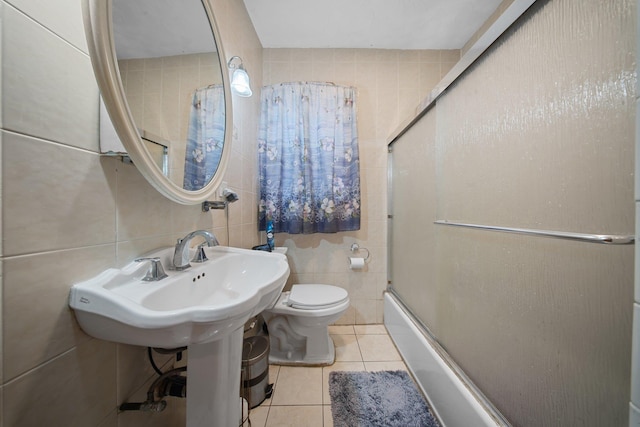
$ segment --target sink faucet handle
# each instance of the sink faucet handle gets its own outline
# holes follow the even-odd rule
[[[169,276],[165,272],[161,263],[160,258],[156,257],[150,258],[145,257],[141,257],[134,260],[136,262],[140,262],[149,261],[150,265],[145,275],[142,279],[144,281],[159,281]]]
[[[178,239],[175,248],[173,259],[173,268],[179,271],[184,270],[190,267],[189,258],[189,254],[190,250],[189,245],[190,241],[195,237],[200,236],[204,238],[208,246],[217,246],[219,243],[214,234],[205,230],[197,230],[187,234],[183,239]]]
[[[208,242],[204,241],[206,242],[204,242],[197,246],[195,255],[191,262],[197,263],[201,263],[207,261],[208,259],[204,250],[204,245],[210,246]]]

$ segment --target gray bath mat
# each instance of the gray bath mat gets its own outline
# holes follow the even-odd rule
[[[339,427],[438,427],[439,424],[430,412],[424,399],[407,372],[401,371],[357,372],[335,371],[329,374],[329,389],[334,426]]]

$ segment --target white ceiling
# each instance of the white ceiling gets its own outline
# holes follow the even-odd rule
[[[243,0],[264,48],[371,48],[394,49],[460,49],[497,8],[503,0],[273,0]],[[117,50],[119,59],[175,55],[187,53],[215,51],[215,45],[201,0],[113,0],[113,18]]]
[[[215,52],[216,46],[206,12],[200,0],[112,0],[112,15],[114,30],[114,37],[118,59],[145,58],[178,55],[192,53]]]
[[[266,48],[371,48],[394,49],[460,49],[500,5],[500,0],[314,0],[243,0],[262,44]]]

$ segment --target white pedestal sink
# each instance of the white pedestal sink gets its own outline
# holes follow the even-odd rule
[[[69,304],[74,310],[79,323],[85,332],[97,338],[121,343],[169,349],[188,346],[187,383],[187,427],[234,427],[239,425],[242,414],[240,386],[243,328],[246,321],[275,303],[290,273],[286,257],[280,254],[217,246],[204,249],[209,260],[183,271],[169,271],[174,248],[161,249],[145,255],[145,257],[159,257],[169,277],[155,282],[142,281],[149,266],[144,263],[132,263],[121,269],[110,269],[90,280],[75,285],[71,288]]]
[[[199,344],[194,344],[188,347],[187,412],[187,427],[214,426],[236,426],[240,425],[242,414],[242,402],[240,398],[240,384],[243,328],[240,328],[223,338],[209,343]]]

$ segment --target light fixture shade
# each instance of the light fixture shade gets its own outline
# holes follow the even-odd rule
[[[245,97],[249,97],[253,94],[250,85],[250,80],[248,74],[241,65],[240,68],[235,68],[233,74],[231,84],[231,89],[239,96]]]

